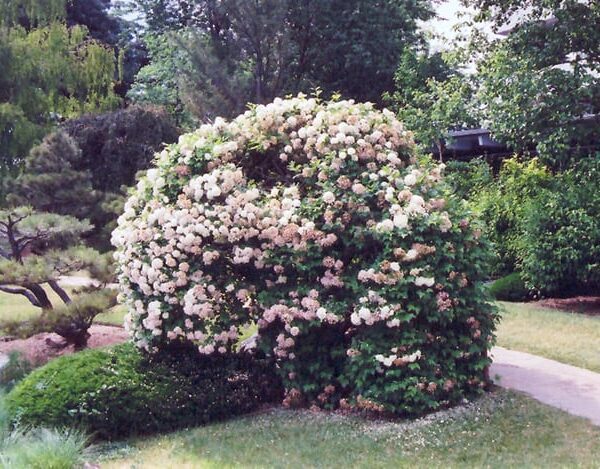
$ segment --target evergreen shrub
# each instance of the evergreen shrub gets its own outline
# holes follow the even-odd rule
[[[72,427],[84,429],[97,438],[114,438],[137,434],[163,432],[198,425],[255,410],[260,404],[280,398],[278,380],[257,360],[248,361],[243,355],[229,356],[200,356],[195,349],[181,348],[148,358],[130,343],[103,350],[89,350],[58,358],[34,371],[18,384],[6,397],[9,414],[13,424],[20,428],[37,427],[57,428]]]

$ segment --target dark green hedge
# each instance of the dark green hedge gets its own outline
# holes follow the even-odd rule
[[[530,293],[526,287],[519,273],[518,272],[514,272],[493,282],[489,288],[490,295],[497,300],[506,301],[524,301],[530,298]]]
[[[106,350],[90,350],[56,359],[32,373],[14,388],[7,398],[8,409],[14,424],[51,427],[70,426],[81,427],[99,438],[112,438],[138,434],[167,431],[205,423],[255,410],[260,404],[281,398],[281,388],[266,364],[238,356],[203,357],[189,350],[173,350],[151,359],[144,356],[129,343]]]

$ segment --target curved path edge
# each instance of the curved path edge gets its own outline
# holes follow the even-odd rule
[[[500,347],[493,347],[491,354],[493,362],[490,368],[490,375],[496,384],[504,388],[523,392],[541,402],[565,411],[571,414],[589,419],[595,425],[600,426],[600,373],[594,372],[527,353],[510,350]]]

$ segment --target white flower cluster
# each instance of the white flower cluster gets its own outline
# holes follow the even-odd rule
[[[421,358],[422,354],[420,350],[418,350],[410,354],[399,356],[397,354],[397,349],[392,349],[393,354],[386,356],[379,354],[375,355],[375,360],[380,363],[387,367],[396,366],[401,366],[410,363],[414,362]]]

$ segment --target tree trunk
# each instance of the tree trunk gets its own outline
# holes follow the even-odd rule
[[[29,284],[30,283],[21,285],[26,288],[32,292],[35,296],[40,306],[44,312],[53,309],[53,306],[48,297],[44,289],[38,284],[33,283]]]

